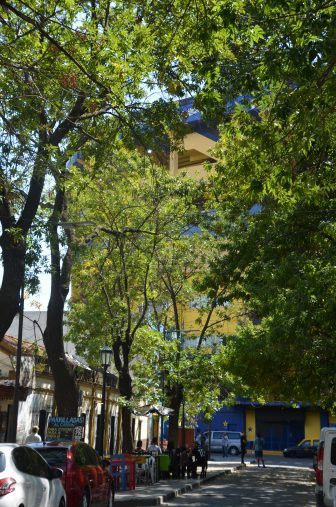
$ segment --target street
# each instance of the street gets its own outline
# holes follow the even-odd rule
[[[197,490],[179,497],[164,505],[174,507],[192,505],[196,507],[218,506],[225,507],[245,506],[258,507],[264,507],[272,505],[276,507],[315,507],[313,472],[307,468],[289,468],[269,466],[264,469],[253,466],[240,472],[222,477]]]
[[[273,466],[296,467],[313,469],[313,458],[291,458],[285,457],[281,455],[269,455],[265,454],[264,456],[265,464],[268,465]],[[211,461],[215,463],[235,466],[239,464],[241,460],[240,456],[231,456],[227,458],[223,458],[220,453],[211,453]],[[253,464],[255,461],[254,453],[249,452],[245,457],[245,462],[248,464]]]

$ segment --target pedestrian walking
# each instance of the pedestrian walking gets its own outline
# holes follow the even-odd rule
[[[264,459],[263,456],[264,440],[261,436],[258,432],[256,438],[254,442],[255,458],[256,458],[258,467],[260,467],[260,460],[262,463],[263,467],[265,467]]]
[[[40,435],[38,434],[39,428],[38,426],[33,426],[31,432],[26,438],[25,443],[38,443],[42,441],[42,439]]]
[[[228,457],[229,445],[229,441],[227,433],[225,433],[222,440],[222,443],[223,457]]]
[[[241,464],[245,464],[244,460],[246,452],[247,439],[246,436],[245,432],[243,432],[240,439],[241,441]]]

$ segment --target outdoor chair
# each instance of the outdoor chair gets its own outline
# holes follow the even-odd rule
[[[152,481],[149,465],[147,461],[147,457],[143,455],[138,455],[140,456],[134,456],[136,472],[136,482],[139,486],[139,484],[143,484],[147,485],[151,483]]]

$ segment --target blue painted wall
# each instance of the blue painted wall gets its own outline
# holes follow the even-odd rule
[[[320,416],[320,420],[321,428],[330,426],[329,425],[329,416],[328,412],[321,410]]]
[[[211,424],[211,430],[220,430],[222,431],[226,429],[233,431],[245,431],[245,407],[239,406],[233,407],[223,407],[218,411],[214,415]],[[209,425],[206,423],[205,424],[201,415],[198,420],[198,426],[197,424],[198,431],[204,432],[209,429]],[[225,421],[228,425],[223,425]]]

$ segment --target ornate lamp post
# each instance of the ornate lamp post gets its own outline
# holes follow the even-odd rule
[[[98,452],[99,456],[103,457],[104,445],[105,418],[105,408],[106,388],[106,384],[107,370],[110,365],[112,355],[113,351],[110,347],[105,346],[100,349],[100,359],[101,365],[103,369],[103,378],[102,395],[101,418],[99,431],[98,448]]]

